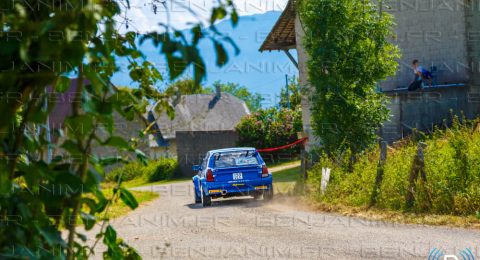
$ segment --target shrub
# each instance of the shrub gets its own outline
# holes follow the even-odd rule
[[[303,131],[301,115],[301,110],[297,109],[293,110],[284,108],[279,110],[275,108],[268,109],[262,109],[250,115],[244,117],[237,126],[236,129],[239,135],[238,145],[243,146],[249,146],[259,148],[268,148],[282,146],[293,142],[297,140],[297,132]],[[290,152],[299,150],[298,149],[290,150]]]
[[[175,177],[178,177],[179,173],[179,168],[177,160],[173,159],[162,159],[152,163],[145,167],[143,173],[143,177],[149,182],[155,182],[157,181],[171,179]]]
[[[117,181],[120,176],[122,177],[122,181],[129,181],[134,179],[138,179],[142,178],[148,182],[152,182],[171,179],[179,176],[180,174],[178,163],[176,159],[162,159],[155,161],[150,161],[146,166],[142,164],[137,162],[133,162],[122,167],[114,169],[107,175],[106,180],[110,182]]]
[[[130,163],[114,169],[109,173],[107,175],[105,179],[106,181],[111,182],[118,181],[118,178],[121,176],[122,181],[128,181],[141,177],[143,173],[142,169],[144,167],[142,163],[136,161]]]

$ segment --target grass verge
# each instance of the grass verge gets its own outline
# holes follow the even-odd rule
[[[273,179],[274,190],[275,194],[292,195],[296,193],[297,184],[301,183],[300,166],[292,165],[294,167],[287,167],[283,169],[276,171],[272,171]]]
[[[438,226],[445,226],[480,229],[480,219],[473,215],[465,216],[445,215],[404,212],[382,209],[362,207],[347,206],[338,204],[334,204],[316,201],[306,196],[298,196],[298,203],[304,204],[305,208],[316,211],[328,212],[365,219],[377,221],[382,221],[405,224],[429,225]],[[292,168],[288,168],[273,172],[273,182],[276,195],[299,195],[298,188],[302,181],[300,174],[300,165]]]
[[[155,185],[166,184],[174,183],[179,182],[187,181],[193,179],[190,177],[179,177],[181,178],[176,178],[172,179],[164,180],[153,182],[148,182],[147,180],[143,179],[136,179],[129,181],[124,182],[122,185],[123,187],[130,188],[145,186]]]
[[[124,202],[119,199],[112,204],[109,208],[107,215],[102,214],[95,216],[100,219],[107,218],[111,219],[119,217],[128,213],[133,210],[124,203]],[[159,197],[158,193],[147,191],[139,191],[129,190],[136,199],[140,208],[144,204],[155,199]],[[111,198],[113,192],[111,187],[104,187],[104,194],[106,198]]]
[[[301,198],[303,203],[307,204],[308,208],[318,211],[337,213],[346,216],[356,217],[369,220],[390,222],[404,224],[428,225],[435,226],[444,226],[480,229],[480,219],[472,215],[466,216],[442,215],[422,213],[404,212],[373,208],[359,207],[348,206],[336,204],[337,205],[321,202],[313,201],[305,197]]]

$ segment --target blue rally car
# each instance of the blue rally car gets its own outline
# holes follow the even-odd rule
[[[265,163],[255,148],[231,148],[227,149],[214,150],[207,152],[201,164],[193,166],[193,170],[198,174],[193,177],[195,203],[201,203],[204,207],[212,205],[213,198],[241,196],[253,196],[256,200],[263,195],[264,200],[271,200],[273,196],[272,175],[269,171]]]

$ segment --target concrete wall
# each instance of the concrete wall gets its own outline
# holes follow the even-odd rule
[[[238,140],[238,134],[234,131],[193,131],[176,131],[177,153],[177,157],[181,170],[183,176],[193,176],[192,166],[198,164],[208,151],[210,150],[226,148],[235,147]]]
[[[305,149],[308,153],[314,147],[320,145],[318,140],[313,133],[311,122],[311,105],[310,94],[314,91],[309,84],[308,77],[308,72],[307,63],[308,57],[303,46],[303,38],[305,33],[302,27],[300,20],[297,15],[295,22],[296,37],[297,47],[297,52],[299,71],[299,83],[302,89],[302,93],[303,93],[301,102],[302,110],[302,119],[304,132],[309,136],[309,141],[305,144]]]
[[[469,84],[471,87],[470,91],[476,93],[480,93],[480,26],[480,0],[470,0],[472,5],[466,8],[466,28],[467,38],[466,36],[468,56],[467,58],[471,66],[471,72]]]
[[[413,78],[413,72],[411,68],[412,59],[418,59],[423,66],[428,69],[432,66],[438,67],[438,84],[459,83],[468,83],[471,66],[468,58],[467,45],[466,10],[470,8],[469,4],[479,0],[391,0],[386,4],[392,8],[387,11],[395,17],[396,27],[395,26],[396,37],[393,41],[400,49],[402,56],[400,60],[397,75],[381,83],[383,90],[390,90],[400,87],[406,87]]]
[[[432,89],[425,89],[420,91],[410,92],[391,92],[387,93],[391,102],[389,106],[392,116],[391,120],[387,122],[381,130],[381,135],[383,139],[391,143],[412,133],[412,129],[416,129],[428,132],[432,131],[435,125],[440,126],[445,124],[450,125],[452,117],[452,113],[460,117],[463,115],[470,119],[477,118],[480,114],[480,99],[472,95],[469,91],[469,87],[455,87]]]
[[[148,155],[149,155],[151,159],[169,158],[173,158],[177,156],[176,138],[168,141],[169,145],[164,147],[150,147],[148,150]]]

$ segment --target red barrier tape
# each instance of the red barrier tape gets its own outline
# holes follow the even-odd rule
[[[286,145],[274,148],[257,149],[258,152],[272,152],[280,150],[289,148],[294,146],[300,143],[306,142],[305,141],[309,138],[304,138],[302,139],[296,141],[296,142]]]

